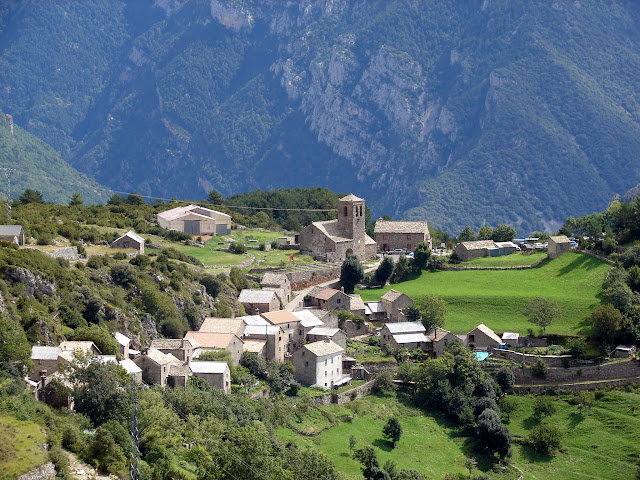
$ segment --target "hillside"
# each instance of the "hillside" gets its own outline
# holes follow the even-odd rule
[[[103,203],[108,199],[110,194],[109,190],[76,170],[63,160],[55,150],[35,136],[29,133],[11,121],[0,111],[0,167],[17,169],[11,175],[11,194],[13,199],[17,198],[21,192],[28,188],[35,189],[42,193],[45,201],[60,203],[67,203],[75,192],[80,194],[86,204]],[[2,200],[6,200],[6,182],[3,175],[0,179],[0,190],[2,194]]]
[[[319,185],[337,191],[352,191],[366,198],[375,216],[387,213],[396,218],[427,218],[433,225],[456,234],[464,225],[515,224],[521,232],[558,228],[565,218],[602,210],[610,198],[631,188],[640,178],[640,79],[640,32],[633,21],[640,13],[638,3],[630,0],[594,2],[412,2],[311,0],[300,4],[259,0],[66,2],[58,0],[44,4],[21,1],[0,10],[0,107],[57,150],[73,166],[113,189],[167,197],[202,198],[211,187],[226,195],[247,190]]]

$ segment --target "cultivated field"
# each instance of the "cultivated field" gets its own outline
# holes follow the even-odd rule
[[[528,322],[523,312],[529,299],[536,296],[549,297],[559,303],[563,317],[546,328],[549,334],[566,334],[585,333],[588,327],[586,320],[592,308],[599,303],[599,295],[602,283],[610,267],[606,263],[580,253],[568,253],[556,259],[547,261],[535,269],[499,271],[482,270],[422,272],[417,278],[383,288],[357,291],[365,301],[378,299],[391,288],[401,291],[415,298],[429,293],[445,299],[449,310],[445,327],[457,334],[466,333],[482,321],[497,332],[511,331],[526,334],[528,328],[538,328]]]

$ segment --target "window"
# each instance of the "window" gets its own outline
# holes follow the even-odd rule
[[[325,378],[327,375],[327,371],[324,372]],[[325,385],[326,387],[326,382]]]
[[[388,236],[383,234],[383,240],[387,240],[388,238]]]
[[[302,335],[302,330],[299,330],[299,335]]]
[[[332,357],[331,361],[332,365],[334,363],[334,359]]]
[[[407,244],[407,250],[411,250],[412,249],[412,245],[411,244]]]
[[[411,235],[407,235],[407,240],[411,240]]]
[[[358,214],[358,208],[356,205],[355,210],[355,215],[357,218]]]
[[[308,367],[309,363],[308,361],[305,361],[305,367]]]
[[[360,210],[360,216],[363,216],[363,207],[361,204],[359,208]]]
[[[344,208],[344,215],[345,217],[348,216],[348,208],[346,205]]]
[[[325,359],[325,367],[327,364],[327,359]],[[325,372],[325,374],[326,374],[326,373]]]
[[[339,297],[337,300],[338,305],[339,304],[341,303],[341,299]]]
[[[336,368],[336,373],[340,374],[339,373],[339,368]]]

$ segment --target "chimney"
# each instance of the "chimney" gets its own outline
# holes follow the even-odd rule
[[[344,286],[342,286],[340,290],[343,294],[345,290],[344,291]]]
[[[329,343],[332,341],[328,338],[325,338],[324,341],[325,343]]]

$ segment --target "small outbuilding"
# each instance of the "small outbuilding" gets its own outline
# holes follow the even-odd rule
[[[24,245],[24,228],[20,225],[0,225],[0,241],[8,242],[13,243],[19,245]]]
[[[231,228],[231,217],[224,213],[195,205],[190,205],[183,207],[178,207],[158,214],[157,219],[158,223],[161,228],[183,232],[192,235],[227,235]]]
[[[238,302],[242,304],[247,314],[252,315],[275,311],[280,309],[280,299],[275,291],[269,290],[242,289],[238,298]]]
[[[571,242],[567,236],[563,235],[558,236],[553,236],[549,237],[548,242],[548,246],[547,251],[549,258],[554,259],[567,252],[571,247]]]
[[[481,240],[479,241],[468,241],[459,243],[456,247],[454,251],[459,260],[464,261],[469,261],[479,257],[492,256],[499,256],[499,249],[494,241],[490,240]]]
[[[511,332],[504,332],[502,336],[502,341],[505,345],[509,346],[514,347],[519,345],[519,333]]]
[[[144,250],[145,240],[140,236],[131,230],[129,231],[117,239],[111,244],[111,248],[129,249],[133,249],[137,250],[139,254],[144,254]]]
[[[195,377],[204,379],[211,387],[223,390],[226,394],[230,393],[230,386],[231,382],[229,365],[223,361],[195,361],[188,363],[192,373]]]
[[[618,358],[628,358],[633,356],[636,352],[636,346],[634,345],[618,345],[616,348],[615,353],[615,357]]]

